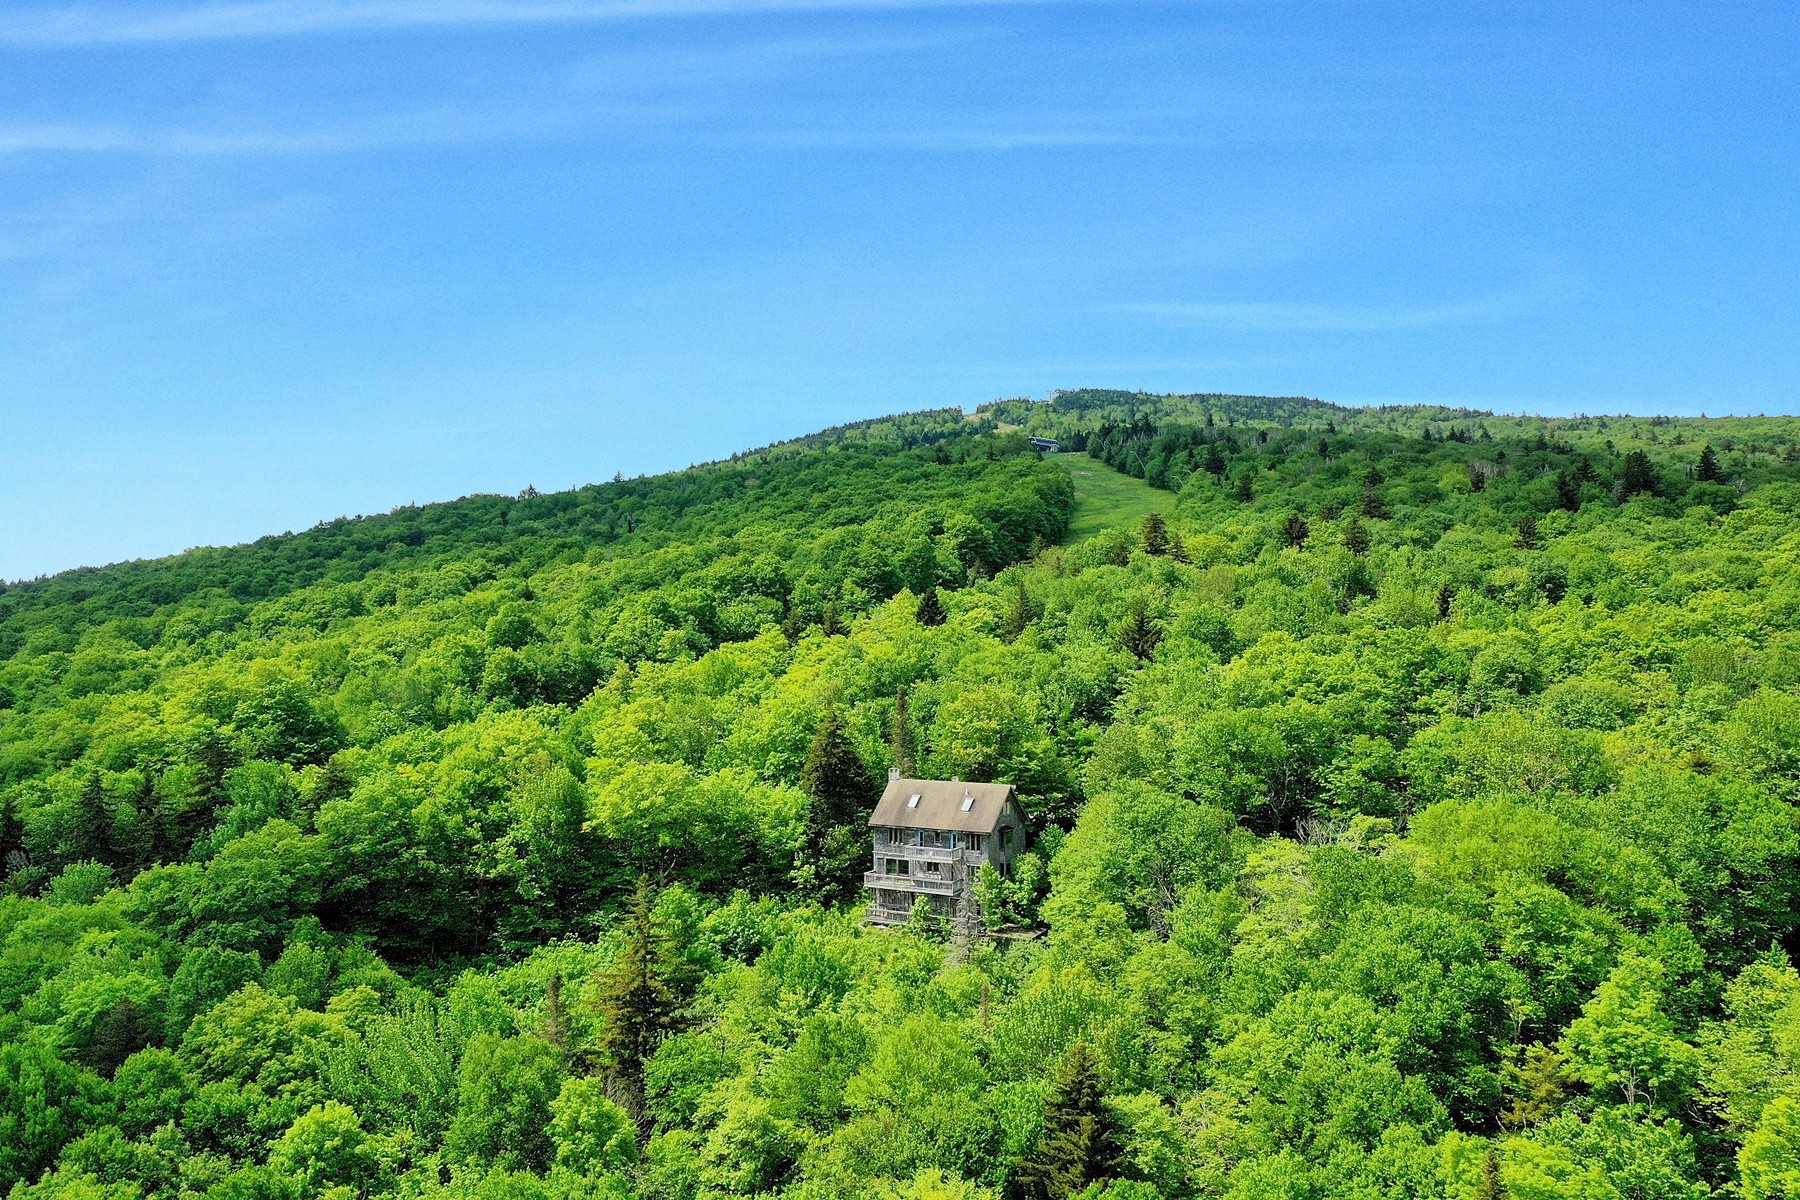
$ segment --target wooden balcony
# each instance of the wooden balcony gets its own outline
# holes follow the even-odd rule
[[[875,871],[867,871],[863,880],[865,886],[871,888],[884,888],[902,891],[943,895],[952,895],[956,890],[956,883],[950,878],[925,875],[898,875]]]
[[[902,858],[917,861],[955,862],[963,851],[958,848],[899,845],[885,845],[878,842],[873,846],[876,857]]]

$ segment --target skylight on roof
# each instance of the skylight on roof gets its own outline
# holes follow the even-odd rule
[[[961,812],[967,812],[971,811],[975,798],[971,795],[966,795],[963,800],[961,806]]]
[[[921,794],[912,794],[909,799],[907,806],[910,809],[914,809],[919,805],[921,798]]]

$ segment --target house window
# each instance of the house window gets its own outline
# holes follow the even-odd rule
[[[999,831],[999,848],[1002,855],[1011,851],[1013,830],[1011,826],[1003,826]]]
[[[964,796],[961,806],[961,811],[965,813],[971,811],[974,803],[974,796]]]
[[[886,873],[890,875],[909,875],[907,860],[891,858],[886,860]]]
[[[921,800],[921,794],[912,794],[909,798],[907,806],[909,810],[917,808]]]
[[[929,875],[941,875],[942,871],[942,864],[936,861],[928,861],[924,863],[925,873]]]
[[[967,838],[967,848],[974,852],[980,852],[983,847],[983,839],[981,835],[975,834],[970,834]]]

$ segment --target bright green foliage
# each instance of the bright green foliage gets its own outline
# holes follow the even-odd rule
[[[400,510],[279,539],[0,588],[0,1188],[28,1197],[626,1200],[991,1200],[1026,1185],[1122,1199],[1790,1196],[1799,1187],[1800,973],[1800,423],[1792,419],[1510,418],[1434,408],[1338,409],[1309,400],[1087,392],[868,422],[661,478]],[[976,882],[993,941],[860,925],[868,809],[890,764],[919,776],[1012,781],[1031,820],[1027,853]],[[1024,436],[1057,436],[1072,453],[1040,457]]]
[[[606,1097],[603,1083],[597,1078],[568,1079],[550,1106],[552,1117],[550,1132],[555,1148],[555,1164],[583,1175],[593,1175],[628,1166],[637,1160],[636,1130],[629,1113]]]
[[[1626,954],[1568,1029],[1562,1042],[1574,1076],[1602,1093],[1614,1091],[1627,1107],[1642,1102],[1654,1107],[1669,1105],[1674,1098],[1684,1096],[1696,1076],[1700,1059],[1694,1048],[1679,1038],[1662,1005],[1666,971],[1660,962],[1635,954]]]
[[[555,1048],[534,1035],[507,1037],[486,1033],[477,1035],[465,1048],[459,1080],[456,1113],[445,1138],[445,1153],[453,1160],[512,1169],[543,1170],[553,1157],[552,1104],[559,1096],[566,1078],[563,1063]]]

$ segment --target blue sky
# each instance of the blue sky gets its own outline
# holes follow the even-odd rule
[[[1093,3],[870,0],[279,0],[215,3],[10,0],[0,18],[0,578],[256,537],[403,503],[660,471],[863,415],[1087,385],[1314,395],[1342,402],[1437,401],[1534,412],[1800,410],[1800,9],[1783,4]]]

